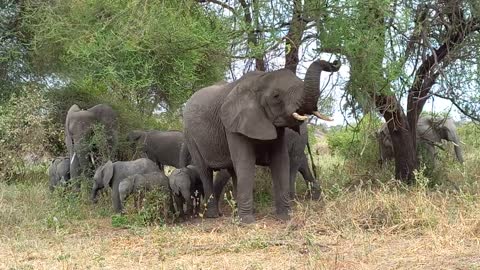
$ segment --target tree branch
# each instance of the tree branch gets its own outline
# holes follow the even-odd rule
[[[450,101],[462,114],[475,121],[480,122],[480,116],[476,116],[472,115],[472,112],[469,112],[463,108],[458,104],[454,98],[442,95],[437,93],[433,93],[432,95],[437,97],[445,99]]]
[[[199,3],[209,3],[216,4],[230,11],[235,15],[236,15],[235,9],[227,4],[219,1],[217,0],[198,0]]]

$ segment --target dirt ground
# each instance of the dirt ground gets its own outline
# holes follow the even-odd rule
[[[476,237],[461,237],[462,233],[455,228],[446,228],[445,233],[424,231],[417,233],[410,231],[403,233],[391,233],[384,231],[341,233],[332,233],[320,224],[315,224],[315,219],[296,214],[290,222],[280,222],[269,216],[260,217],[255,224],[244,226],[233,223],[231,217],[224,217],[217,219],[200,219],[177,225],[123,229],[112,228],[111,219],[82,220],[67,230],[60,229],[32,235],[27,230],[18,232],[13,235],[3,235],[0,244],[0,269],[480,269],[480,239]],[[475,223],[474,230],[480,231],[480,223]]]

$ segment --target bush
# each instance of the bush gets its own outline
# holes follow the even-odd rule
[[[375,132],[379,129],[380,123],[378,119],[371,119],[370,116],[365,116],[358,125],[352,127],[350,126],[339,130],[333,131],[327,134],[327,143],[332,153],[339,155],[349,160],[354,160],[368,166],[376,166],[379,156],[378,147],[378,143],[375,136]]]
[[[112,215],[112,227],[124,227],[126,228],[134,226],[162,225],[173,222],[175,218],[174,214],[170,210],[170,195],[169,191],[162,188],[155,188],[155,189],[145,192],[145,196],[140,203],[140,209],[135,209],[133,201],[135,196],[140,197],[139,194],[131,195],[125,204],[126,215]]]
[[[52,154],[56,156],[66,152],[66,147],[63,138],[64,125],[67,113],[69,109],[73,104],[77,104],[81,109],[87,109],[99,104],[106,104],[112,107],[117,114],[118,118],[118,138],[117,153],[116,157],[120,160],[128,160],[132,158],[133,152],[129,144],[126,140],[128,133],[133,130],[140,129],[147,130],[151,129],[162,130],[181,129],[182,125],[178,115],[175,113],[162,113],[158,115],[145,115],[128,100],[120,100],[111,96],[104,90],[92,88],[85,88],[90,85],[70,85],[66,87],[47,91],[48,102],[51,103],[49,115],[56,130],[61,131],[62,139],[51,143],[51,148],[58,149]]]
[[[38,165],[51,158],[50,153],[59,150],[54,146],[63,142],[63,132],[55,127],[52,122],[47,113],[51,108],[40,90],[33,86],[26,86],[22,94],[12,96],[8,102],[0,106],[0,151],[2,154],[0,157],[0,178],[4,180],[9,181],[25,173],[29,166],[34,165]]]

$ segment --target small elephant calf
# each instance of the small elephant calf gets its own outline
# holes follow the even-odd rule
[[[184,203],[187,207],[186,213],[192,216],[198,214],[199,210],[200,202],[200,197],[204,196],[203,185],[202,183],[196,167],[192,165],[188,165],[187,167],[176,169],[173,171],[169,177],[169,184],[180,216],[183,217],[184,215]]]
[[[52,161],[48,171],[50,182],[49,188],[52,192],[53,191],[55,187],[61,185],[65,185],[66,183],[70,178],[70,158],[66,157],[57,157]]]
[[[122,208],[129,195],[139,192],[140,194],[140,198],[134,195],[135,207],[138,209],[142,200],[144,196],[144,192],[151,190],[157,187],[162,187],[166,191],[168,191],[170,196],[169,180],[163,172],[159,171],[145,174],[135,174],[127,177],[120,181],[118,189],[119,191],[120,201],[122,205]]]

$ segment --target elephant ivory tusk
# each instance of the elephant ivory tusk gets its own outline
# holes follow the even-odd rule
[[[95,162],[93,157],[94,156],[90,154],[91,161],[94,166],[95,166]]]
[[[304,121],[308,119],[308,116],[304,116],[297,114],[299,113],[294,112],[292,115],[295,119],[300,121]]]
[[[314,115],[319,118],[326,121],[333,121],[333,119],[329,117],[324,115],[317,111],[314,111],[313,114]]]
[[[71,159],[70,164],[73,164],[73,162],[76,156],[76,152],[75,151]]]
[[[456,143],[452,141],[452,143],[455,147],[459,147],[459,144]]]

